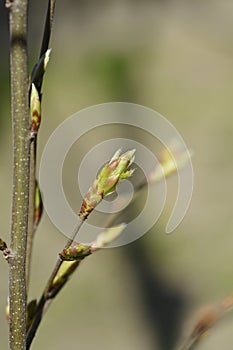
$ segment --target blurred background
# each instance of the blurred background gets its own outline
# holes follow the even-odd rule
[[[161,113],[175,126],[194,153],[193,159],[195,183],[192,201],[188,212],[180,226],[169,236],[163,232],[174,203],[177,186],[176,176],[168,181],[168,198],[165,209],[158,223],[142,238],[128,246],[104,250],[86,260],[52,305],[40,327],[31,349],[76,349],[172,350],[189,331],[193,312],[203,305],[221,300],[233,292],[233,261],[232,257],[233,237],[232,205],[233,191],[232,181],[233,169],[232,157],[233,153],[233,23],[233,1],[201,0],[164,0],[76,1],[57,2],[51,45],[52,53],[43,88],[43,120],[39,135],[38,161],[51,132],[66,118],[81,109],[96,104],[112,101],[132,102],[147,106]],[[12,171],[12,145],[10,111],[9,52],[7,12],[1,3],[0,110],[0,189],[1,237],[9,241]],[[66,240],[55,228],[45,213],[37,233],[34,248],[30,297],[39,297],[57,256]],[[35,63],[39,54],[46,5],[44,1],[30,1],[29,28],[30,70]],[[233,341],[233,316],[212,329],[196,348],[202,350],[231,349]],[[3,258],[0,264],[1,279],[0,290],[0,330],[1,348],[7,348],[7,327],[4,314],[8,290],[7,274],[9,269]]]

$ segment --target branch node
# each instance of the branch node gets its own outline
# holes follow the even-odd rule
[[[8,261],[11,259],[15,259],[17,255],[16,252],[10,249],[6,248],[3,252],[4,258]]]

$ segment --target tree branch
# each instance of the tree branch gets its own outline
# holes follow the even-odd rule
[[[29,119],[28,96],[28,74],[27,51],[27,24],[28,0],[13,0],[9,6],[10,38],[10,58],[11,80],[11,97],[12,115],[13,137],[13,195],[12,210],[11,233],[11,241],[9,261],[9,288],[10,310],[10,323],[9,346],[9,350],[25,350],[26,346],[26,286],[25,271],[26,251],[28,224],[29,173],[29,147],[30,143],[29,136]]]

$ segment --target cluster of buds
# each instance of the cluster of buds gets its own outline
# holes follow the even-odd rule
[[[133,173],[135,169],[127,170],[134,161],[135,150],[131,150],[121,155],[120,156],[121,150],[118,150],[114,155],[110,161],[104,166],[88,191],[84,199],[83,200],[79,216],[84,221],[94,209],[101,201],[104,197],[114,192],[116,188],[117,183],[121,180],[128,179]]]

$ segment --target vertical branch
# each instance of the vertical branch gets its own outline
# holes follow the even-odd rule
[[[30,152],[30,184],[29,207],[29,214],[27,248],[26,273],[26,277],[27,291],[28,293],[29,287],[30,273],[31,259],[35,229],[34,221],[35,205],[35,196],[36,168],[37,142],[37,131],[31,139]],[[53,21],[54,12],[55,8],[55,0],[49,0],[48,3],[46,18],[45,20],[43,37],[40,54],[39,60],[35,66],[32,72],[31,77],[31,84],[34,83],[36,88],[39,95],[40,103],[42,95],[41,93],[43,78],[49,55],[48,50],[50,40]],[[30,87],[30,94],[31,92],[31,85]],[[39,130],[39,124],[38,127]]]
[[[10,36],[10,58],[11,80],[11,95],[13,134],[13,197],[12,210],[11,233],[11,242],[9,262],[9,288],[10,310],[10,323],[9,346],[9,350],[24,350],[26,342],[26,294],[25,271],[26,251],[28,224],[29,173],[29,119],[28,96],[27,45],[27,22],[28,0],[13,0],[5,4],[9,8]]]

